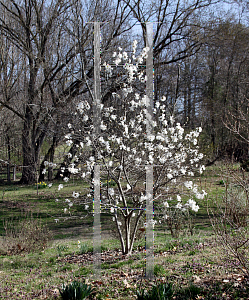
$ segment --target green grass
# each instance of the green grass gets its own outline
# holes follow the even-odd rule
[[[0,256],[0,299],[41,299],[47,295],[47,299],[53,299],[59,288],[64,284],[68,284],[74,280],[87,280],[97,288],[99,299],[136,299],[136,291],[139,286],[149,289],[152,283],[142,279],[146,266],[146,254],[143,250],[145,245],[144,237],[140,240],[136,241],[134,245],[134,255],[128,258],[112,259],[101,263],[102,276],[96,280],[93,275],[93,265],[90,259],[81,262],[77,257],[91,253],[93,248],[92,239],[92,232],[93,217],[87,214],[80,204],[72,206],[72,214],[80,218],[70,219],[68,214],[64,214],[63,209],[66,205],[63,201],[71,196],[73,191],[81,192],[81,200],[85,197],[87,185],[77,180],[66,184],[63,182],[65,188],[58,192],[58,186],[60,182],[54,183],[52,187],[39,190],[38,196],[33,186],[7,185],[0,187],[0,219],[12,219],[13,224],[26,216],[27,211],[32,210],[33,216],[37,217],[53,231],[53,240],[47,249],[35,253],[15,255],[6,255]],[[201,277],[226,278],[229,268],[220,268],[222,261],[221,249],[215,242],[207,211],[207,202],[210,208],[215,209],[215,202],[220,202],[225,190],[223,186],[218,184],[220,179],[216,174],[220,169],[216,167],[208,169],[201,178],[201,183],[198,178],[194,179],[209,193],[209,200],[197,201],[200,208],[194,219],[196,229],[193,235],[181,235],[176,239],[171,237],[170,232],[161,224],[155,226],[154,237],[155,250],[154,267],[155,280],[163,280],[172,283],[176,295],[180,295],[184,299],[189,299],[195,294],[202,293],[202,288],[190,284],[194,279]],[[119,241],[108,236],[108,230],[113,225],[107,212],[101,215],[102,236],[101,245],[102,252],[120,249]],[[214,293],[222,295],[224,290],[221,281]],[[0,236],[5,234],[3,223],[0,221]],[[55,219],[62,216],[67,218],[56,223]],[[234,290],[234,300],[239,295],[239,291]],[[80,250],[78,241],[83,245]],[[230,272],[239,272],[237,269]],[[60,202],[54,200],[59,198]]]

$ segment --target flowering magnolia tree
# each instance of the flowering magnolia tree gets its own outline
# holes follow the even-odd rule
[[[179,123],[176,123],[173,116],[167,117],[165,101],[165,96],[155,102],[151,125],[153,134],[146,135],[146,96],[135,89],[145,83],[146,77],[140,64],[144,63],[147,53],[146,48],[136,57],[136,42],[133,42],[133,58],[128,57],[127,53],[119,49],[119,53],[113,53],[115,67],[105,64],[106,72],[110,79],[117,69],[120,75],[118,80],[123,82],[123,87],[112,95],[114,105],[101,104],[101,118],[100,131],[97,135],[92,121],[93,109],[91,102],[83,101],[78,104],[78,112],[81,121],[76,125],[69,124],[69,132],[66,136],[67,145],[71,145],[77,141],[78,153],[68,169],[72,174],[77,174],[92,184],[92,173],[95,164],[99,164],[101,168],[101,209],[109,211],[111,219],[117,230],[123,254],[131,254],[138,228],[141,227],[146,201],[146,166],[153,164],[153,194],[155,213],[156,217],[162,217],[165,221],[169,216],[170,207],[183,212],[191,210],[197,212],[199,207],[193,198],[202,199],[205,195],[205,191],[200,192],[190,178],[197,173],[202,173],[205,167],[199,164],[203,156],[198,150],[197,140],[202,128],[198,128],[192,132],[186,133]],[[89,209],[93,194],[89,193],[87,201],[85,198],[85,210]],[[72,206],[73,200],[78,195],[74,195],[67,205]],[[83,168],[78,168],[80,162]],[[183,198],[187,199],[184,203]]]

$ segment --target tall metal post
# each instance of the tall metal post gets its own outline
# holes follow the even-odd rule
[[[153,248],[154,242],[153,219],[153,214],[154,210],[153,203],[153,165],[147,165],[146,168],[146,222],[146,277],[150,279],[154,277],[154,257]],[[146,23],[146,47],[150,48],[147,53],[146,66],[146,74],[147,78],[146,85],[147,107],[146,120],[146,131],[147,136],[153,135],[153,128],[152,124],[153,120],[153,62],[153,23]]]
[[[93,211],[94,215],[93,234],[93,246],[94,268],[94,274],[97,280],[101,275],[101,234],[100,211],[100,165],[94,164],[94,190]],[[100,22],[94,22],[94,94],[93,113],[94,135],[96,139],[100,135],[101,114],[101,110],[100,106],[101,102],[100,71],[101,67],[100,52]]]

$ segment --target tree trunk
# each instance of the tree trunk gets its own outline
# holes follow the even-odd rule
[[[143,210],[137,217],[136,221],[134,225],[132,233],[131,232],[131,216],[128,216],[126,220],[125,221],[125,242],[123,239],[122,233],[120,230],[119,233],[122,250],[123,255],[130,255],[132,252],[138,227],[138,224],[141,217],[143,213]]]
[[[31,184],[36,182],[36,175],[38,158],[39,148],[31,137],[32,135],[32,130],[31,132],[33,118],[32,113],[32,112],[29,106],[27,106],[26,109],[25,115],[25,119],[22,132],[22,138],[23,160],[23,169],[22,176],[20,182],[20,183],[27,184]]]
[[[25,151],[23,154],[23,169],[22,176],[20,182],[20,183],[25,184],[31,184],[36,182],[37,160],[36,162],[35,156],[31,148],[29,151]]]
[[[129,216],[126,220],[125,218],[125,236],[126,234],[125,239],[125,253],[123,254],[129,255],[132,251],[132,249],[130,249],[130,219]]]
[[[7,144],[8,158],[7,173],[7,181],[9,185],[11,183],[10,174],[11,164],[10,166],[11,162],[11,153],[10,142],[10,138],[8,133],[7,136]]]

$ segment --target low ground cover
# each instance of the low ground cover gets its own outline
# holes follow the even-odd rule
[[[199,234],[189,239],[183,239],[179,242],[166,235],[167,243],[163,243],[161,236],[155,242],[156,246],[154,262],[154,269],[155,279],[149,281],[143,278],[145,267],[145,250],[141,242],[137,243],[134,253],[129,257],[124,257],[117,249],[117,244],[115,240],[105,240],[102,249],[102,277],[97,279],[93,277],[92,266],[93,255],[91,251],[91,241],[86,241],[86,253],[81,253],[77,240],[72,239],[54,242],[52,246],[45,250],[38,253],[14,256],[1,256],[0,289],[1,299],[60,299],[59,290],[63,283],[67,284],[75,280],[88,283],[95,287],[97,292],[94,299],[137,299],[137,290],[148,289],[157,283],[163,282],[172,283],[174,292],[174,299],[192,299],[190,292],[194,293],[194,286],[197,291],[196,299],[246,299],[249,288],[248,278],[237,269],[232,268],[221,259],[220,250],[215,241],[214,236],[206,235],[204,231]]]
[[[32,187],[20,187],[7,191],[6,186],[2,187],[1,212],[1,219],[11,219],[14,224],[25,218],[25,212],[31,210],[34,217],[38,216],[42,224],[47,226],[53,234],[53,240],[43,249],[28,253],[21,249],[18,254],[5,251],[4,247],[0,247],[0,299],[60,299],[59,291],[63,284],[68,284],[74,281],[85,282],[95,288],[96,292],[91,299],[137,299],[137,292],[144,289],[148,291],[156,284],[163,283],[171,284],[172,294],[171,299],[247,299],[249,291],[249,280],[243,270],[237,268],[224,258],[222,247],[217,241],[211,227],[206,207],[208,203],[203,199],[199,211],[194,219],[195,229],[192,236],[187,233],[182,233],[177,239],[171,237],[170,233],[164,225],[159,224],[155,227],[154,274],[154,279],[149,281],[144,278],[146,262],[145,242],[143,234],[135,243],[134,250],[132,256],[123,256],[120,250],[119,242],[112,237],[108,215],[103,213],[102,222],[102,235],[101,278],[95,278],[93,273],[92,234],[92,216],[85,214],[80,205],[73,206],[74,215],[81,214],[84,219],[73,219],[67,218],[56,223],[55,219],[61,216],[64,204],[55,200],[59,198],[63,199],[74,190],[80,192],[83,198],[85,191],[81,182],[75,181],[73,185],[68,185],[58,194],[58,183],[54,183],[50,189],[46,187],[37,193]],[[209,192],[209,207],[214,207],[213,201],[219,201],[225,191],[224,185],[220,183],[220,177],[214,176],[214,170],[211,169],[197,181]],[[0,224],[1,236],[1,246],[5,244],[4,235],[5,231],[4,224]]]

